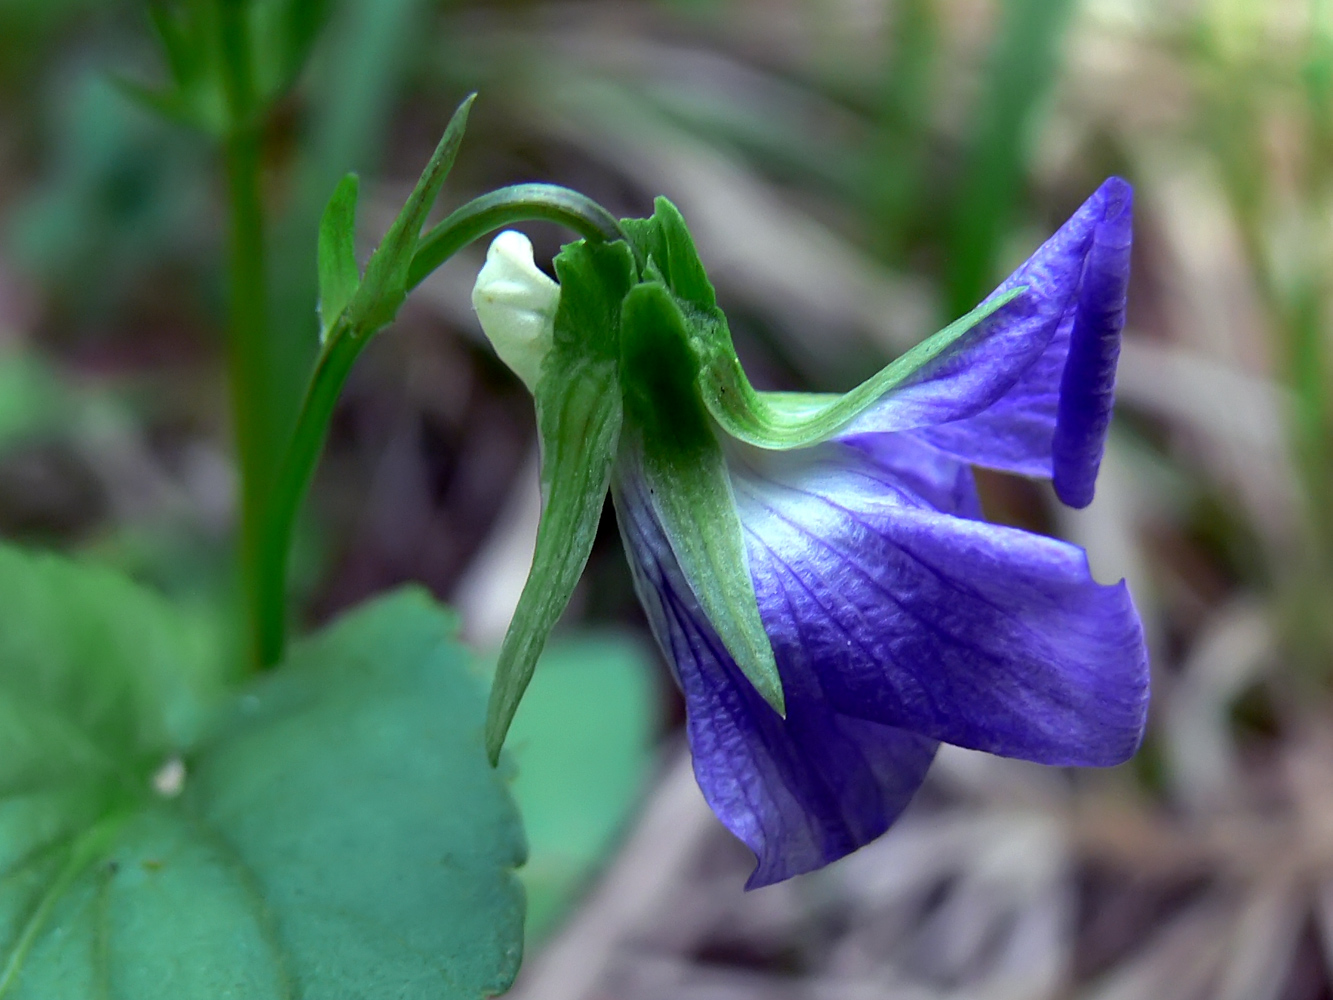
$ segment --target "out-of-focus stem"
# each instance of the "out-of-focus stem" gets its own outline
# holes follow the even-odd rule
[[[260,580],[264,497],[273,472],[269,381],[271,347],[267,326],[267,296],[264,243],[264,217],[260,187],[261,159],[260,123],[257,119],[245,0],[219,0],[218,10],[223,76],[228,107],[228,125],[223,152],[229,208],[229,315],[227,343],[231,401],[240,479],[240,573],[249,653],[253,664],[260,664],[259,624],[269,611],[261,605],[265,597]]]
[[[261,666],[272,666],[283,657],[286,635],[286,582],[290,545],[296,517],[306,494],[324,444],[332,414],[350,369],[369,337],[359,335],[341,319],[332,328],[311,375],[292,436],[279,466],[256,550],[260,561],[256,569],[256,639],[257,661]]]

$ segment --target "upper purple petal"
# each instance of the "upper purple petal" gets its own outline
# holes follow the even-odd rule
[[[1053,477],[1060,499],[1075,507],[1090,503],[1110,417],[1128,277],[1132,224],[1132,188],[1123,179],[1109,178],[1064,225],[993,293],[992,297],[1024,284],[1029,290],[991,316],[961,348],[921,372],[912,383],[890,393],[850,424],[839,438],[917,428],[920,437],[963,461],[1027,475]]]
[[[638,592],[657,640],[671,664],[686,699],[687,729],[697,780],[708,803],[724,824],[756,853],[758,864],[746,887],[763,886],[823,866],[874,839],[898,816],[922,781],[937,746],[934,740],[832,709],[824,697],[812,662],[801,644],[774,644],[786,696],[787,717],[779,717],[743,676],[709,624],[675,562],[630,457],[621,460],[613,490],[620,528]]]
[[[1102,186],[1105,214],[1096,228],[1086,264],[1065,365],[1059,385],[1058,415],[1052,442],[1054,483],[1058,495],[1068,505],[1081,508],[1091,502],[1112,411],[1116,370],[1125,318],[1132,237],[1132,190],[1126,182],[1114,178]]]
[[[1147,661],[1140,623],[1124,584],[1104,587],[1092,579],[1083,550],[1059,541],[942,512],[939,500],[912,487],[921,477],[920,442],[885,434],[874,449],[837,444],[787,454],[751,453],[733,468],[733,480],[762,617],[775,649],[800,648],[810,663],[831,709],[959,745],[1050,764],[1109,765],[1128,759],[1141,741],[1147,705]]]

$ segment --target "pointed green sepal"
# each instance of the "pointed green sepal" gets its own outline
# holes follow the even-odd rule
[[[661,279],[676,297],[695,309],[710,314],[710,318],[723,318],[717,307],[715,290],[709,280],[682,215],[670,199],[660,196],[654,202],[654,215],[646,219],[622,219],[621,226],[634,243],[641,259],[653,261]]]
[[[487,713],[486,744],[492,763],[497,762],[504,739],[550,632],[565,609],[590,554],[608,488],[622,422],[622,405],[614,347],[622,300],[633,279],[633,261],[625,243],[593,244],[579,242],[566,247],[554,262],[562,291],[555,318],[554,344],[543,363],[535,397],[542,450],[543,508],[532,567],[501,649]]]
[[[627,420],[622,437],[622,460],[639,466],[631,473],[644,475],[654,508],[684,576],[725,647],[761,696],[780,714],[785,714],[785,701],[772,647],[761,620],[725,457],[697,390],[700,360],[692,344],[695,335],[690,322],[664,284],[644,283],[629,291],[621,311],[621,378]]]
[[[699,390],[709,413],[728,434],[749,444],[774,451],[806,447],[827,439],[890,391],[949,352],[963,345],[988,317],[1027,290],[1023,285],[998,295],[919,344],[846,394],[781,393],[759,392],[751,386],[737,358],[730,332],[682,215],[668,199],[658,197],[652,218],[622,221],[621,225],[644,257],[650,261],[673,295],[690,309],[691,342],[700,358]]]
[[[358,185],[357,175],[349,173],[341,180],[327,204],[321,219],[318,241],[319,312],[321,327],[321,343],[327,338],[328,332],[354,296],[360,284],[354,246]]]
[[[734,353],[713,352],[700,374],[700,390],[710,415],[733,437],[760,448],[780,450],[808,447],[827,439],[895,388],[907,382],[916,373],[966,342],[988,317],[1027,290],[1020,285],[988,301],[919,344],[855,388],[844,394],[758,392],[752,387]]]
[[[407,294],[409,269],[419,241],[422,228],[455,160],[465,132],[469,112],[476,94],[466,98],[455,112],[435,151],[400,213],[389,228],[367,265],[361,285],[348,307],[349,321],[358,332],[369,333],[384,327],[394,319]]]

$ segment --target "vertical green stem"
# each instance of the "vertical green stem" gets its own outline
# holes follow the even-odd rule
[[[265,595],[260,583],[263,506],[273,463],[269,407],[270,342],[268,337],[263,207],[260,188],[261,140],[250,60],[250,45],[246,0],[218,0],[218,15],[224,80],[229,114],[229,127],[223,148],[230,218],[229,249],[229,304],[228,357],[233,421],[240,476],[240,568],[248,647],[253,664],[260,663],[259,623],[263,619]]]
[[[291,538],[300,505],[308,491],[337,401],[354,361],[370,337],[351,330],[341,319],[330,332],[327,348],[320,355],[310,381],[297,424],[281,462],[256,543],[255,604],[255,635],[257,662],[262,666],[270,666],[282,660],[286,636],[285,591]]]
[[[258,188],[258,144],[251,135],[234,135],[227,140],[225,155],[231,215],[229,262],[230,280],[230,318],[228,336],[228,355],[232,411],[240,477],[240,567],[251,653],[258,653],[256,626],[263,613],[259,603],[264,599],[257,586],[259,536],[257,532],[263,504],[266,461],[263,434],[266,423],[266,292],[264,276],[263,227]]]

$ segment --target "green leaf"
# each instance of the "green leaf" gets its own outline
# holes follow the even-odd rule
[[[608,850],[639,797],[652,764],[652,747],[658,724],[656,677],[652,653],[637,637],[612,633],[584,634],[551,641],[510,731],[508,753],[517,766],[512,791],[522,813],[529,843],[529,862],[518,872],[528,894],[526,937],[530,945],[552,930]]]
[[[250,70],[255,90],[261,103],[266,104],[282,98],[291,88],[301,73],[317,37],[328,22],[332,6],[330,0],[265,0],[249,3],[250,37]],[[334,63],[341,73],[346,67]]]
[[[491,762],[497,761],[508,729],[534,671],[546,639],[566,607],[591,551],[606,495],[622,417],[615,364],[576,357],[565,364],[547,362],[555,377],[540,382],[537,401],[542,434],[542,479],[545,498],[532,565],[503,644],[487,711],[486,744]]]
[[[619,460],[622,475],[644,476],[658,517],[682,571],[722,642],[755,688],[780,715],[785,711],[782,687],[770,642],[761,620],[725,457],[698,394],[699,360],[691,343],[691,327],[665,285],[643,282],[629,292],[622,308],[621,377],[626,413]]]
[[[512,805],[482,752],[480,684],[465,669],[465,653],[450,641],[454,620],[419,592],[402,592],[362,608],[296,649],[287,665],[234,698],[225,694],[214,642],[154,597],[106,571],[0,549],[0,995],[9,1000],[201,1000],[217,998],[472,998],[504,990],[518,965],[523,901],[511,870],[523,857],[522,839]]]
[[[355,226],[359,184],[357,175],[349,172],[338,184],[326,207],[321,220],[318,241],[319,306],[322,341],[326,339],[329,331],[353,297],[361,281],[355,258]]]
[[[28,774],[33,757],[45,757],[40,770],[62,771],[67,752],[113,771],[147,762],[151,766],[198,740],[226,689],[227,675],[213,652],[213,636],[161,600],[110,571],[0,545],[0,789],[8,790]]]
[[[362,285],[350,305],[353,325],[363,333],[378,330],[393,320],[407,294],[409,269],[418,245],[422,228],[455,160],[465,132],[468,115],[476,96],[472,94],[463,101],[452,117],[435,151],[399,214],[388,230],[367,265]]]
[[[548,636],[567,605],[590,554],[607,492],[622,422],[622,409],[616,354],[621,302],[633,278],[633,261],[625,243],[593,244],[579,242],[566,247],[555,261],[562,292],[556,314],[552,349],[544,362],[535,397],[542,450],[542,483],[544,502],[532,566],[502,647],[487,711],[486,742],[491,761],[497,761],[507,732]]]

